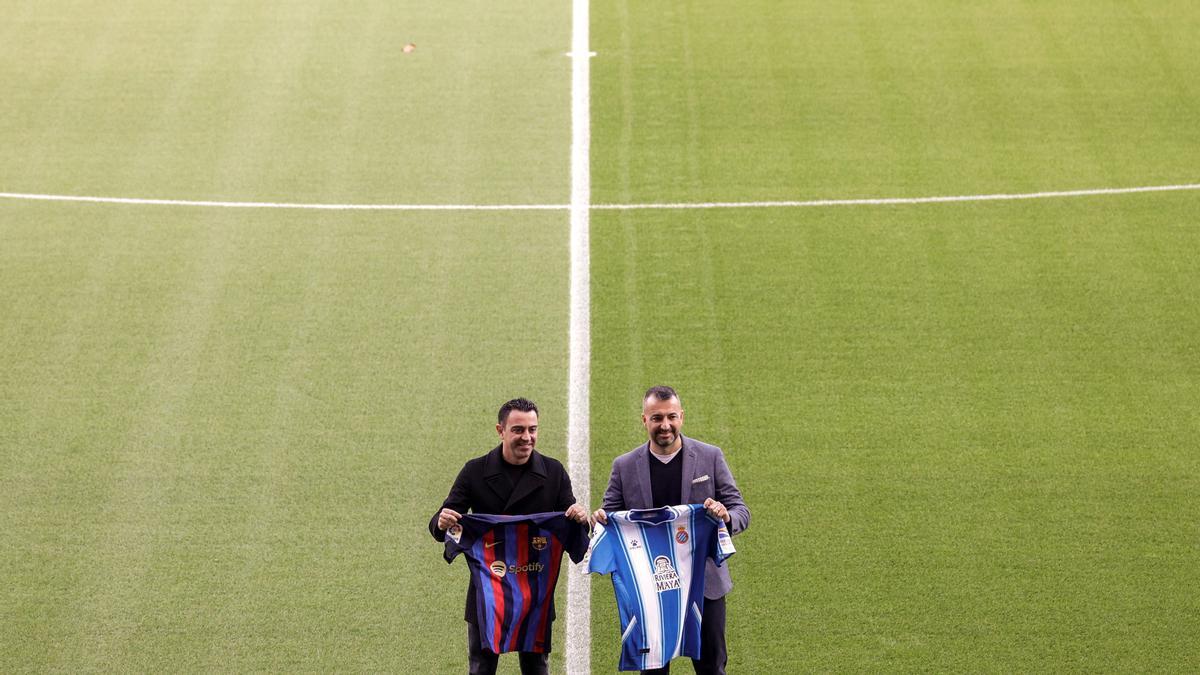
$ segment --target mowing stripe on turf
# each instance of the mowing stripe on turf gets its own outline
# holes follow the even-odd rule
[[[572,20],[572,112],[570,242],[569,388],[568,395],[568,467],[577,502],[590,506],[589,434],[590,362],[590,263],[589,242],[590,192],[590,89],[589,0],[574,0]],[[590,673],[590,579],[573,567],[568,577],[568,595],[566,645],[566,672],[570,675]]]
[[[1023,200],[1200,190],[1200,183],[1167,185],[1037,192],[915,197],[831,199],[780,201],[613,204],[593,204],[582,210],[657,210],[714,209],[902,205],[942,203]],[[63,195],[0,192],[0,199],[36,201],[100,203],[132,205],[284,209],[388,211],[523,211],[556,210],[573,211],[580,208],[575,201],[576,188],[573,177],[572,204],[341,204],[189,200]],[[584,51],[582,57],[570,52],[574,60],[586,63],[590,53]],[[590,178],[585,178],[589,183],[585,191],[590,196]],[[573,150],[572,171],[576,175]],[[590,133],[584,130],[585,142]]]

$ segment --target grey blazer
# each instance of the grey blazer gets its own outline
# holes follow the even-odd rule
[[[730,533],[735,535],[746,529],[750,522],[750,512],[744,501],[719,447],[682,436],[682,488],[681,495],[683,503],[702,504],[709,496],[720,502],[727,508],[731,518]],[[601,507],[607,511],[649,508],[653,507],[649,473],[649,449],[646,443],[616,458]],[[705,584],[705,597],[712,600],[722,597],[733,587],[727,564],[719,567],[709,558],[706,563]]]

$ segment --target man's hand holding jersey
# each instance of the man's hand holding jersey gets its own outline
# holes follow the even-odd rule
[[[718,519],[722,520],[727,524],[731,524],[731,517],[726,507],[720,502],[710,497],[706,499],[703,505],[709,514]]]
[[[583,524],[589,524],[589,518],[585,507],[578,503],[576,503],[567,508],[564,515],[568,518],[576,522]]]
[[[437,526],[439,530],[445,531],[454,525],[458,523],[459,519],[462,517],[460,513],[448,508],[444,508],[438,513]]]

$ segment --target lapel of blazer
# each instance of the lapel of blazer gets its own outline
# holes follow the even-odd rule
[[[533,451],[529,460],[529,465],[513,488],[509,497],[504,506],[504,513],[509,513],[512,506],[532,493],[546,483],[547,473],[545,462],[539,452]]]
[[[681,436],[682,442],[681,450],[682,454],[681,499],[681,504],[686,504],[690,503],[690,493],[696,461],[696,452],[693,445],[688,438]]]
[[[638,502],[626,498],[626,507],[630,509],[636,508],[640,509],[651,508],[653,504],[653,497],[650,483],[649,470],[650,453],[648,442],[638,448],[634,459],[633,473],[641,498]]]

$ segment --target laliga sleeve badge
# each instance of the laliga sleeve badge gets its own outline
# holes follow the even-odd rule
[[[460,543],[461,539],[462,531],[461,525],[456,523],[446,530],[446,534],[456,543]]]

